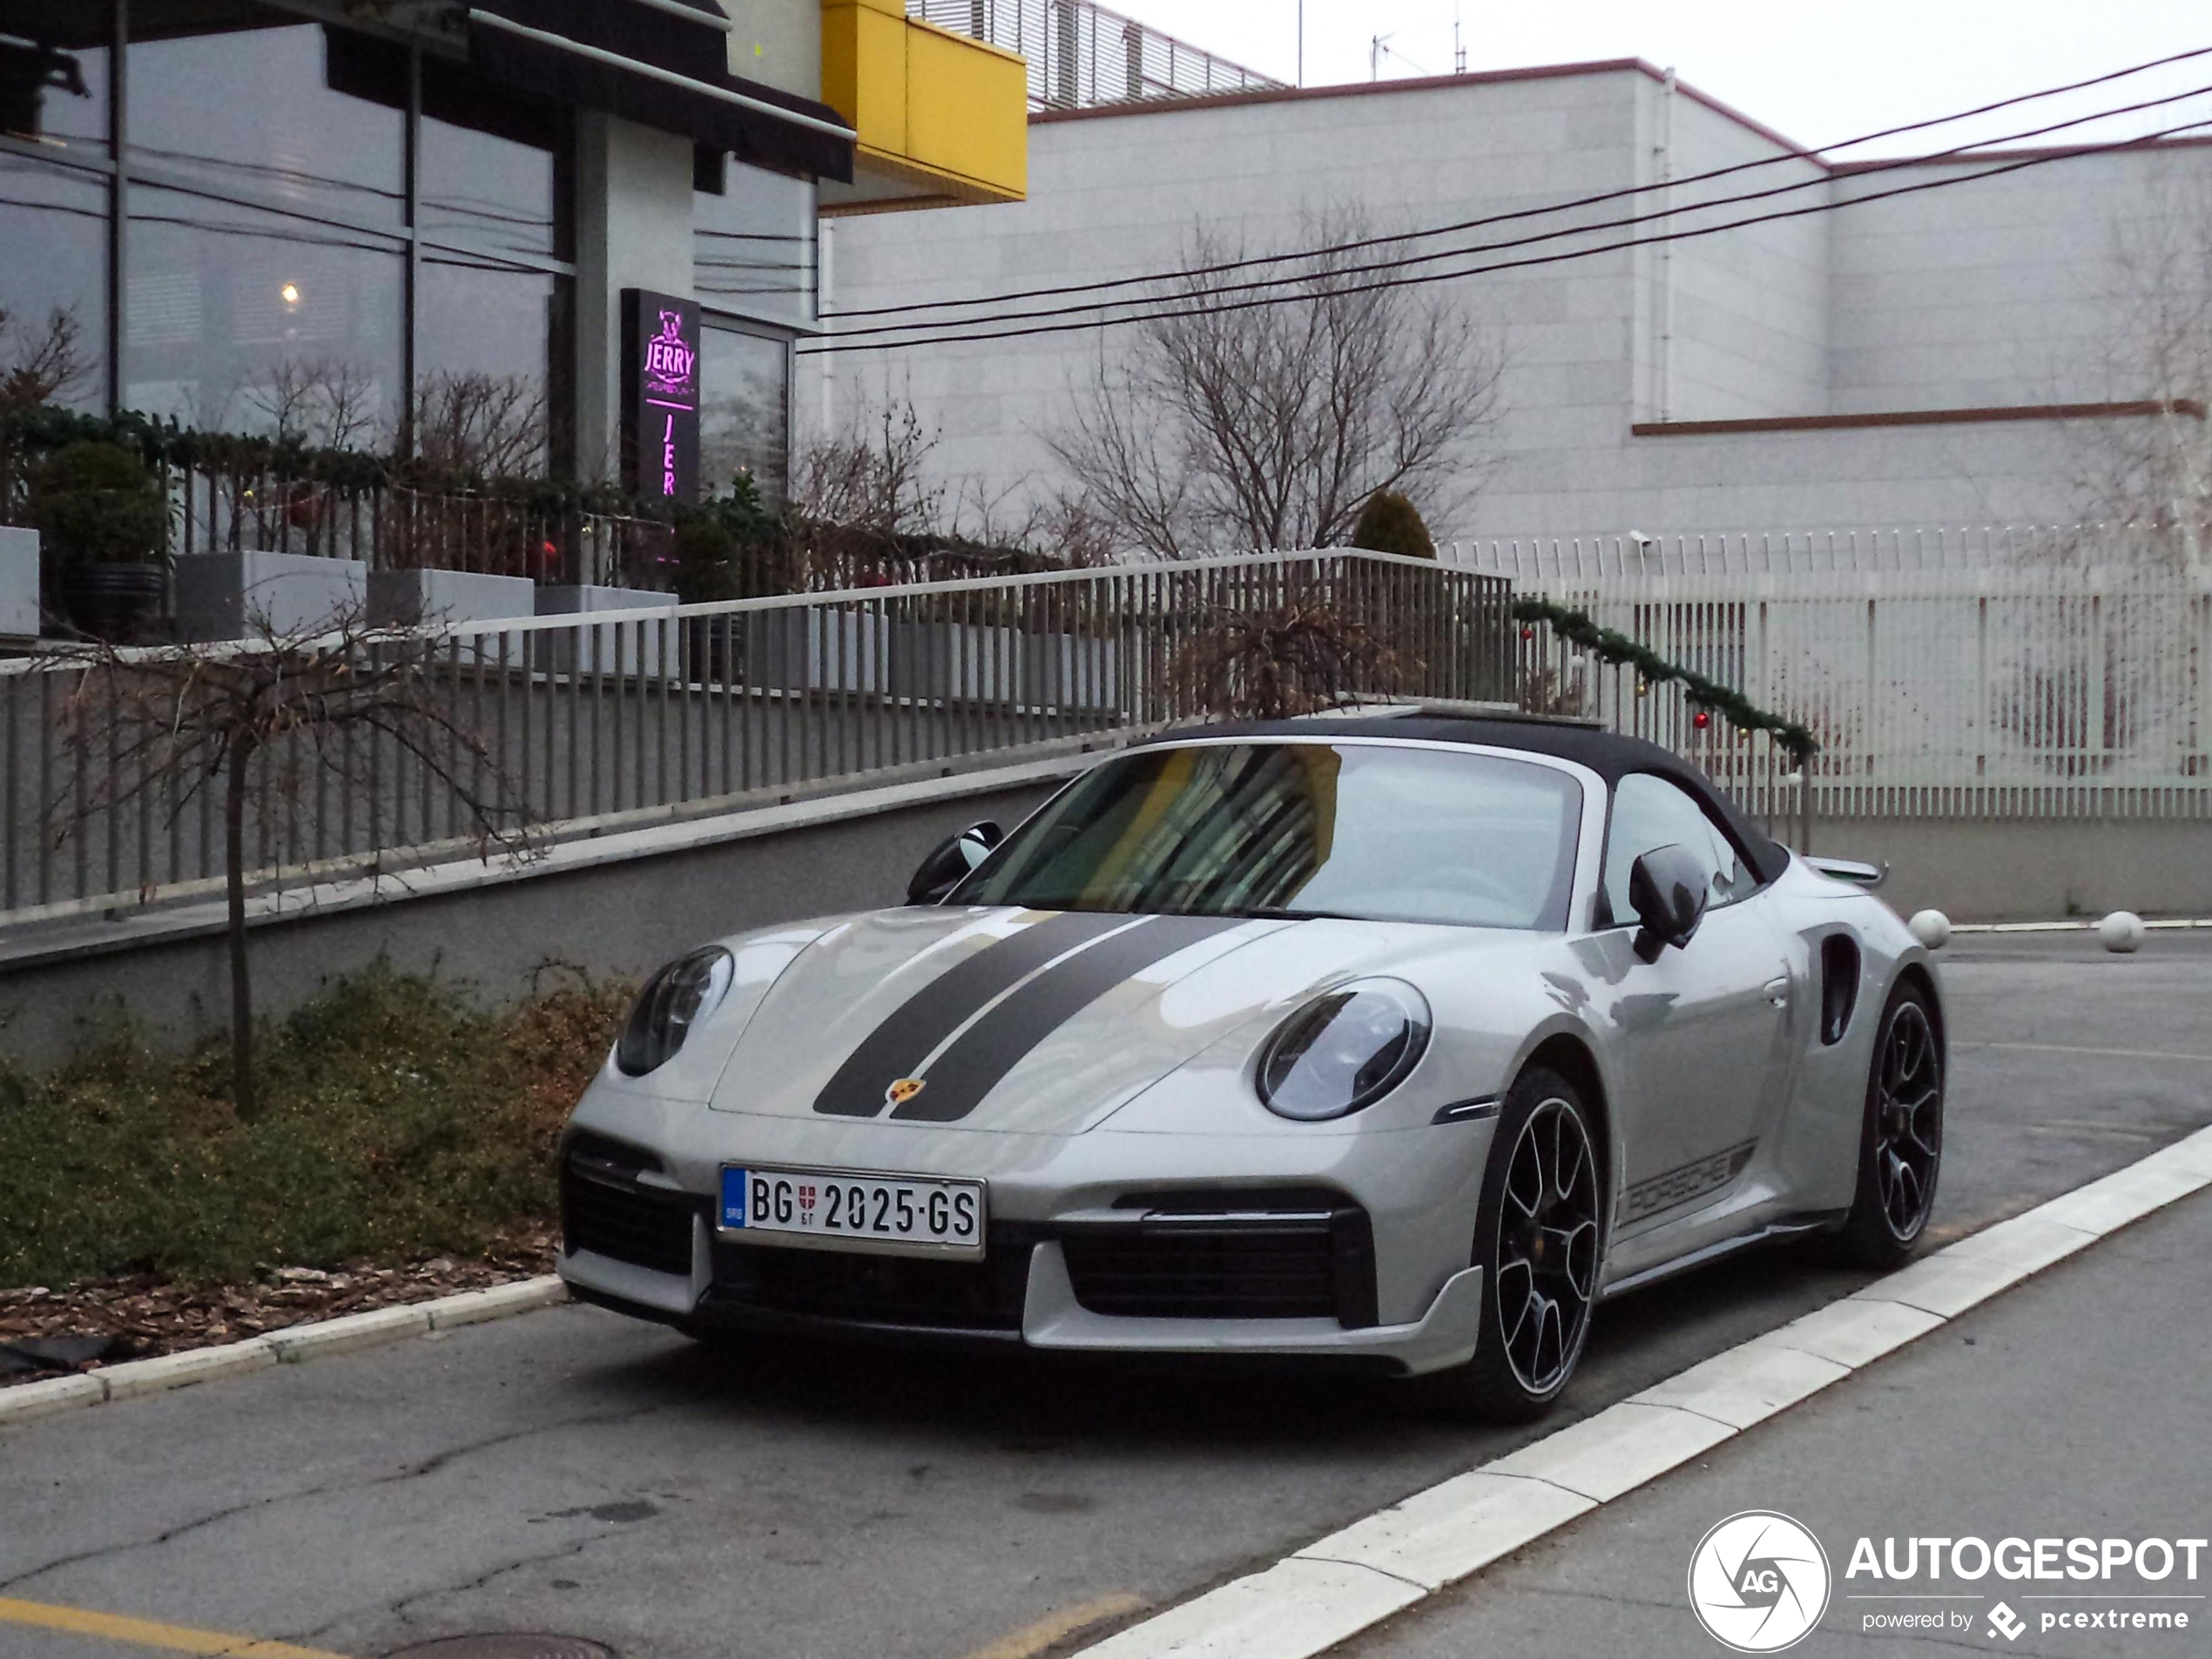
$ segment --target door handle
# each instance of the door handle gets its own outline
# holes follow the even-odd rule
[[[1787,975],[1772,978],[1763,987],[1763,995],[1777,1008],[1786,1007],[1791,1000],[1791,981]]]

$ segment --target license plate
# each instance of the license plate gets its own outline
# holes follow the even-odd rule
[[[850,1171],[724,1166],[718,1224],[725,1231],[748,1234],[759,1242],[920,1255],[982,1258],[986,1234],[985,1190],[982,1183]]]

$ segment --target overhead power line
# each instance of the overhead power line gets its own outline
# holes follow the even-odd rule
[[[1239,258],[1192,268],[955,299],[852,309],[826,314],[831,319],[889,315],[998,305],[1218,274],[1281,262],[1349,253],[1598,206],[1663,189],[1684,187],[1792,161],[1814,160],[1889,138],[1933,129],[2025,104],[2093,88],[2212,54],[2212,45],[2156,58],[2084,79],[2040,89],[1952,113],[1878,130],[1817,149],[1791,150],[1669,180],[1627,186],[1534,208],[1516,210],[1389,235],[1368,237],[1307,249]]]
[[[1561,263],[1642,246],[1662,245],[1764,224],[1811,217],[1878,200],[1955,187],[2065,160],[2144,148],[2168,138],[2212,127],[2212,118],[2126,139],[2054,150],[1978,171],[1850,197],[1651,235],[1632,236],[1594,246],[1445,271],[1430,271],[1330,289],[1332,295],[1349,296]],[[1163,309],[1012,328],[992,328],[988,319],[948,322],[948,327],[971,327],[984,332],[910,336],[886,341],[854,340],[847,343],[833,334],[795,347],[801,355],[867,351],[887,352],[922,346],[973,343],[1106,328],[1134,323],[1229,314],[1276,305],[1312,302],[1312,294],[1278,293],[1205,306],[1167,306]]]
[[[1360,264],[1305,268],[1244,282],[1180,288],[1170,295],[1154,293],[968,319],[934,318],[840,330],[836,338],[847,341],[926,329],[1045,320],[1133,306],[1191,303],[1223,295],[1288,287],[1298,290],[1291,297],[1312,297],[1314,284],[1507,250],[1642,225],[1741,204],[1770,199],[1831,183],[1824,174],[1750,191],[1668,206],[1607,219],[1581,221],[1506,239],[1433,250]],[[2178,93],[2104,110],[1928,155],[1868,164],[1857,177],[1961,158],[1974,159],[1977,152],[2212,94],[2212,83]]]

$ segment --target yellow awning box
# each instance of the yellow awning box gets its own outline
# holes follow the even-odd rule
[[[851,186],[824,183],[819,201],[825,214],[1022,200],[1026,195],[1027,66],[1021,56],[906,16],[901,0],[826,0],[822,13],[822,98],[857,129],[855,177]]]

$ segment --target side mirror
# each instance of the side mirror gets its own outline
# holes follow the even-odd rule
[[[974,823],[938,845],[921,863],[908,883],[907,900],[909,904],[931,905],[941,902],[967,874],[980,865],[1004,839],[1004,833],[995,821]]]
[[[1684,948],[1696,934],[1710,894],[1711,876],[1704,862],[1683,846],[1671,844],[1649,850],[1634,860],[1629,875],[1629,898],[1641,926],[1634,944],[1637,957],[1647,963],[1656,961],[1665,947]]]

